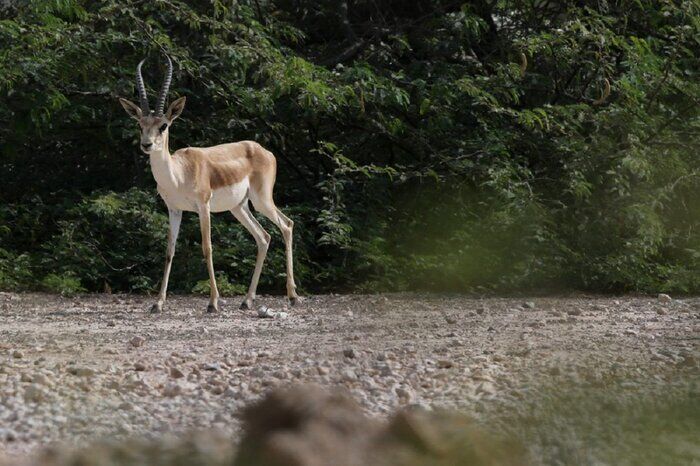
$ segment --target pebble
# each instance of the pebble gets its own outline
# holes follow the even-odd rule
[[[25,356],[24,355],[20,350],[14,350],[12,353],[12,357],[16,359],[21,359]]]
[[[132,347],[137,348],[143,346],[145,342],[144,338],[140,336],[135,336],[129,340],[129,345]]]
[[[176,367],[171,367],[169,371],[170,378],[171,377],[175,379],[183,378],[184,374],[181,370]]]
[[[37,384],[32,384],[26,388],[24,394],[24,398],[26,402],[31,402],[38,403],[46,400],[47,396],[47,393],[44,388]]]
[[[180,395],[182,392],[182,388],[177,382],[171,381],[167,383],[166,384],[163,390],[163,395],[167,397],[174,397]]]
[[[405,403],[412,403],[415,398],[415,393],[410,387],[404,386],[397,386],[394,390],[396,394],[399,398],[401,400]]]
[[[95,370],[91,368],[87,367],[69,367],[68,372],[73,375],[80,377],[90,377],[94,375],[95,375]]]
[[[663,303],[671,303],[673,300],[670,295],[662,293],[659,293],[657,297],[658,300]]]
[[[451,368],[453,367],[453,363],[451,360],[443,359],[439,359],[437,362],[437,367],[443,369]]]
[[[350,358],[351,359],[356,357],[356,353],[354,349],[350,348],[347,348],[343,350],[343,354],[346,358]]]

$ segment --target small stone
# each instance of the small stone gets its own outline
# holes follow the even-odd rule
[[[437,361],[437,367],[443,369],[445,369],[453,367],[453,362],[449,360],[445,359],[441,359]]]
[[[656,310],[656,313],[659,315],[667,315],[668,313],[668,311],[667,310],[663,308],[660,308]]]
[[[165,385],[165,386],[163,390],[163,395],[167,397],[174,397],[180,395],[182,392],[182,388],[178,383],[171,381]]]
[[[14,350],[12,353],[12,357],[16,359],[21,359],[24,357],[23,353],[19,350]]]
[[[481,307],[479,308],[477,308],[476,312],[479,316],[480,315],[484,314],[485,310],[485,308]]]
[[[179,369],[175,367],[171,367],[169,371],[170,378],[171,377],[175,379],[183,378],[184,377],[184,373]]]
[[[347,348],[343,350],[343,352],[344,356],[351,359],[356,357],[356,353],[354,349],[352,348]]]
[[[531,309],[529,310],[535,309],[535,303],[531,301],[527,301],[529,302],[524,302],[522,306],[525,309]]]
[[[582,313],[581,309],[575,308],[574,308],[566,311],[567,315],[574,316],[580,316]]]
[[[660,302],[667,303],[671,303],[673,300],[670,295],[662,293],[661,293],[659,294],[658,294],[657,298]]]
[[[263,318],[274,318],[276,314],[273,310],[268,308],[264,306],[260,306],[257,313],[258,317]]]
[[[355,372],[351,369],[344,369],[341,374],[343,380],[349,382],[357,380],[357,376]]]
[[[134,409],[134,405],[131,403],[126,401],[119,404],[118,409],[122,410],[123,411],[133,411]]]
[[[15,432],[12,430],[7,429],[3,428],[0,428],[0,441],[13,442],[17,440],[17,436]]]
[[[32,384],[26,388],[24,395],[25,402],[32,402],[37,403],[41,402],[45,400],[47,396],[47,394],[43,387],[42,387],[37,384]]]
[[[143,346],[145,342],[144,338],[140,336],[136,336],[129,340],[129,345],[135,348]]]
[[[457,323],[457,319],[453,316],[449,315],[444,315],[445,319],[448,324],[455,324]]]
[[[50,386],[51,384],[47,376],[41,373],[38,373],[33,376],[32,380],[33,382],[43,386]]]
[[[492,383],[488,381],[484,381],[477,387],[476,392],[477,394],[492,395],[496,393],[496,389],[493,383]]]
[[[396,395],[405,403],[412,403],[415,398],[415,394],[413,390],[409,387],[397,386],[395,390]]]
[[[215,385],[211,387],[210,391],[211,393],[216,395],[220,395],[224,393],[225,389],[222,385]]]
[[[73,375],[80,377],[90,377],[94,375],[95,375],[95,370],[91,368],[87,367],[69,367],[68,372]]]
[[[134,364],[134,370],[137,371],[141,372],[146,370],[146,365],[142,362],[139,361]]]

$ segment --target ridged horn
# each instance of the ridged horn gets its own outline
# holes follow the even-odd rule
[[[146,59],[141,60],[137,67],[136,78],[137,89],[139,97],[140,105],[142,111],[144,115],[150,114],[148,99],[142,74],[141,70],[142,66]]]
[[[611,92],[611,86],[609,81],[606,77],[604,80],[605,86],[599,98],[593,101],[593,105],[598,105],[602,104],[606,101],[609,96]]]
[[[521,52],[520,55],[521,60],[520,67],[520,72],[521,76],[524,76],[528,66],[528,62],[526,54]]]
[[[171,60],[166,53],[167,65],[167,70],[164,76],[163,84],[157,101],[156,108],[156,116],[162,116],[164,112],[164,108],[172,78],[173,69]]]

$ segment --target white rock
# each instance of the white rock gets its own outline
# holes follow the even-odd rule
[[[273,310],[268,308],[264,306],[260,306],[258,310],[258,317],[263,318],[274,318],[276,314]]]

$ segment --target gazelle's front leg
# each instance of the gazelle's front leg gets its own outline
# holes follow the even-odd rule
[[[182,217],[182,211],[175,209],[169,209],[169,224],[168,241],[165,262],[164,273],[158,298],[158,300],[151,308],[151,313],[157,313],[161,312],[166,299],[169,277],[173,260]]]
[[[210,207],[209,202],[200,204],[199,209],[199,214],[202,242],[203,253],[206,261],[210,280],[210,301],[206,311],[210,313],[219,312],[219,305],[218,300],[219,296],[213,264],[211,238],[210,213]]]

